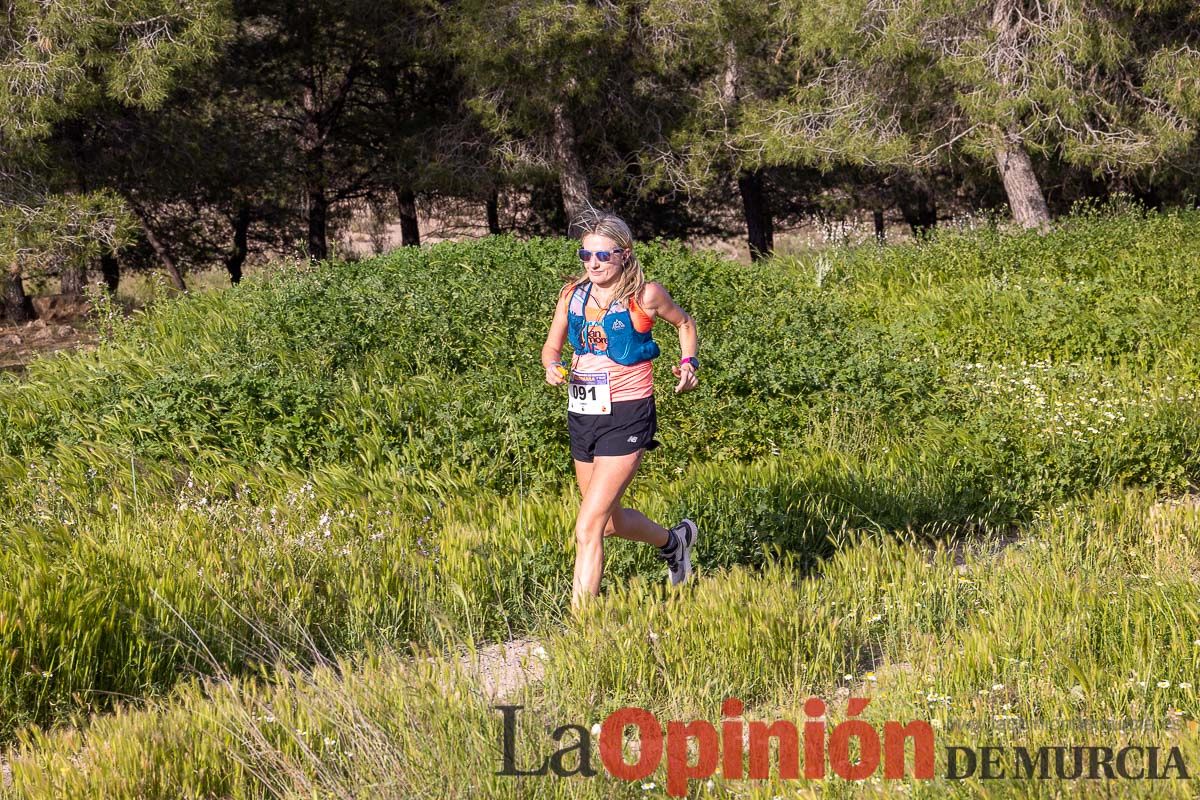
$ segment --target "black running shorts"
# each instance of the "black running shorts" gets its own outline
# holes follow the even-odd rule
[[[612,413],[605,415],[587,415],[568,412],[568,422],[572,456],[575,460],[591,463],[596,456],[618,456],[630,454],[642,449],[654,449],[659,443],[653,439],[657,428],[655,400],[651,397],[628,401],[616,401],[612,403]]]

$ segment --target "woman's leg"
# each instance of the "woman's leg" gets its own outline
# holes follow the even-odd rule
[[[639,450],[635,453],[622,456],[596,456],[585,481],[577,462],[577,474],[583,494],[576,524],[576,557],[573,581],[572,606],[577,608],[589,597],[598,595],[603,568],[603,537],[611,521],[615,534],[620,535],[624,532],[640,534],[646,533],[648,539],[657,539],[660,545],[667,542],[665,529],[659,538],[638,528],[638,518],[630,517],[632,528],[625,528],[627,515],[623,512],[616,520],[612,520],[621,496],[636,472],[644,451]],[[644,521],[645,515],[636,514]]]
[[[666,528],[652,521],[641,512],[623,506],[619,498],[605,526],[603,536],[615,536],[629,540],[650,544],[662,548],[668,541],[668,532]],[[574,461],[577,480],[582,498],[587,495],[593,468],[593,462]]]

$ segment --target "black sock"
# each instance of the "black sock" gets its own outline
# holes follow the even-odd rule
[[[660,548],[660,552],[669,553],[673,551],[678,545],[678,538],[676,533],[672,530],[668,530],[668,541]]]

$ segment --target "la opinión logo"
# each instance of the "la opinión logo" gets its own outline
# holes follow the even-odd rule
[[[737,697],[724,700],[720,727],[706,720],[660,722],[650,710],[627,706],[614,711],[599,725],[598,750],[603,768],[614,778],[631,781],[648,779],[666,761],[666,793],[676,797],[686,795],[689,781],[710,778],[720,764],[722,776],[729,779],[767,780],[771,775],[773,742],[777,754],[776,767],[779,778],[815,780],[825,778],[828,770],[845,780],[858,781],[875,776],[882,762],[884,778],[901,780],[906,774],[906,742],[913,741],[912,777],[930,780],[934,775],[935,734],[928,721],[884,722],[882,736],[873,724],[857,718],[867,707],[870,698],[849,698],[846,720],[827,730],[825,702],[813,696],[804,703],[803,735],[792,721],[743,721],[744,705]],[[516,760],[517,717],[523,705],[494,706],[503,715],[502,768],[495,774],[511,776],[595,776],[598,772],[592,765],[591,731],[583,725],[561,725],[549,735],[562,746],[539,764],[521,769]],[[637,746],[629,748],[636,760],[626,761],[626,730],[637,730]]]
[[[649,710],[628,706],[616,710],[594,729],[575,724],[558,726],[550,735],[559,747],[538,764],[517,765],[517,721],[522,705],[495,705],[502,716],[502,768],[495,774],[509,776],[594,777],[592,737],[598,735],[598,752],[603,769],[614,778],[629,781],[646,780],[665,764],[667,794],[680,797],[687,794],[689,781],[708,779],[719,770],[726,779],[768,780],[773,770],[781,780],[821,780],[832,774],[848,781],[863,781],[881,773],[884,779],[904,779],[909,773],[906,751],[912,741],[911,777],[920,780],[934,779],[936,742],[933,725],[926,721],[885,721],[879,727],[859,718],[871,699],[849,697],[846,720],[830,727],[825,721],[826,703],[813,696],[804,703],[805,720],[799,729],[794,722],[743,720],[744,704],[737,697],[724,700],[720,726],[704,720],[662,722]],[[946,747],[946,780],[1020,779],[1045,780],[1112,779],[1137,780],[1189,779],[1188,768],[1178,747],[1126,745],[1116,748],[1101,746],[981,747],[954,745]],[[630,729],[636,731],[636,740],[626,739]]]

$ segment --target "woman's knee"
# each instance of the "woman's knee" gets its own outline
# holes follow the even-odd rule
[[[581,544],[597,541],[606,536],[610,535],[610,529],[612,525],[611,518],[605,521],[598,517],[582,515],[576,520],[575,533],[577,542]]]

